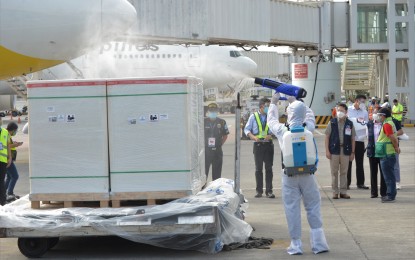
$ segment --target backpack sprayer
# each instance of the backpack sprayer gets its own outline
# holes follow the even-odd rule
[[[267,88],[272,89],[280,93],[282,93],[289,96],[294,96],[296,99],[305,98],[307,94],[306,90],[300,87],[288,84],[275,81],[268,79],[259,78],[255,78],[255,83],[262,86],[263,87]]]
[[[282,157],[284,165],[284,173],[289,176],[301,174],[313,174],[316,170],[318,159],[317,154],[317,150],[312,133],[302,127],[295,127],[289,131],[285,132],[282,138],[284,146],[282,149]],[[306,97],[307,91],[300,87],[275,81],[269,79],[255,78],[255,83],[264,87],[275,90],[275,91],[289,96],[293,96],[298,100]],[[284,97],[280,97],[280,100],[288,100]]]

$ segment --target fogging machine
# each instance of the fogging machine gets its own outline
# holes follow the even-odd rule
[[[286,95],[293,96],[297,99],[305,98],[307,94],[306,90],[300,87],[288,84],[275,81],[268,79],[259,78],[255,78],[255,84],[261,85],[263,87],[267,88],[272,89],[280,93],[282,93]]]

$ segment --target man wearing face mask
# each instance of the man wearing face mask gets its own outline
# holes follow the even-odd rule
[[[387,197],[382,197],[382,203],[388,203],[395,202],[396,194],[396,181],[394,173],[394,169],[396,161],[396,153],[400,154],[400,149],[398,144],[397,133],[396,128],[392,120],[391,113],[389,109],[385,108],[381,108],[378,112],[379,119],[382,124],[381,130],[377,139],[375,146],[375,157],[380,158],[380,163],[382,171],[385,181],[387,189],[386,193]]]
[[[273,179],[272,165],[273,167],[274,146],[272,140],[271,132],[269,129],[267,122],[267,116],[270,100],[266,98],[264,98],[259,101],[259,111],[252,114],[249,118],[245,127],[244,131],[247,137],[254,141],[253,149],[255,164],[256,192],[255,198],[258,198],[262,197],[263,191],[263,166],[265,163],[265,176],[266,188],[265,193],[268,198],[274,198],[272,181]]]
[[[225,142],[229,133],[229,131],[225,120],[217,117],[218,107],[216,103],[212,103],[208,105],[208,117],[204,119],[205,135],[205,170],[206,178],[208,178],[209,169],[212,164],[212,180],[217,180],[215,179],[221,178],[221,174],[223,159],[223,155],[222,146]]]
[[[367,131],[368,143],[366,148],[367,150],[367,156],[369,159],[370,172],[371,184],[371,198],[376,198],[379,196],[378,189],[378,168],[380,171],[380,193],[381,197],[386,197],[386,186],[381,167],[380,166],[380,159],[375,157],[375,144],[381,130],[382,124],[377,113],[379,108],[375,108],[373,112],[373,120],[370,120],[367,124]]]
[[[358,189],[368,189],[370,188],[364,185],[365,179],[363,162],[364,162],[365,145],[364,141],[366,137],[364,128],[362,135],[358,130],[357,125],[355,125],[356,136],[355,139],[355,150],[356,172],[356,184]],[[352,106],[348,107],[348,119],[356,119],[356,121],[363,124],[369,121],[368,113],[366,110],[366,106],[365,104],[366,100],[366,96],[362,95],[356,95],[355,102]],[[349,188],[352,178],[351,174],[352,170],[352,161],[350,161],[349,164],[347,176],[348,180],[347,187]]]
[[[337,118],[332,118],[327,127],[325,133],[326,137],[325,139],[326,157],[330,160],[330,164],[332,180],[333,199],[343,198],[346,199],[350,199],[350,197],[347,193],[347,173],[349,162],[354,159],[355,147],[355,130],[351,121],[347,117],[347,106],[342,103],[336,107],[337,113]]]

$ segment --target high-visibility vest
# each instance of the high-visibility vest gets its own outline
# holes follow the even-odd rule
[[[398,104],[393,106],[392,111],[394,113],[399,112],[403,112],[403,107],[399,102]],[[400,121],[402,121],[402,118],[403,114],[392,114],[392,117],[397,120]]]
[[[258,133],[256,136],[256,137],[261,138],[265,138],[266,134],[267,136],[268,130],[268,124],[266,124],[265,129],[265,131],[263,131],[263,129],[262,124],[260,119],[259,114],[260,113],[256,112],[254,114],[258,127],[259,132]]]
[[[380,133],[376,142],[384,144],[386,147],[385,146],[386,155],[392,155],[396,153],[395,149],[391,141],[386,135],[383,130],[383,124],[382,127]],[[386,118],[384,122],[382,123],[385,124],[389,124],[391,125],[393,129],[394,135],[396,138],[396,129],[394,124],[392,120],[392,118]],[[378,157],[377,155],[376,157]]]
[[[0,151],[0,162],[7,163],[8,161],[8,148],[7,150],[8,144],[8,140],[9,134],[7,130],[3,128],[0,128],[0,143],[2,144],[2,148]]]

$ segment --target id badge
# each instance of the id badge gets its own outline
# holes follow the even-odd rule
[[[345,131],[345,135],[351,135],[351,128],[346,128]]]
[[[211,147],[215,147],[216,138],[212,137],[210,138],[208,138],[208,147],[213,148]]]

